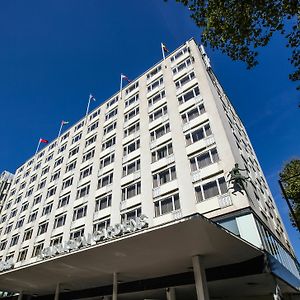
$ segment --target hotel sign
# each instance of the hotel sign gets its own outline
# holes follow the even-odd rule
[[[67,253],[72,252],[78,250],[83,247],[86,247],[94,245],[98,243],[114,239],[125,235],[131,233],[138,231],[144,228],[148,227],[148,216],[142,215],[134,219],[127,220],[121,223],[109,226],[93,233],[89,233],[85,236],[78,237],[74,239],[69,240],[59,244],[48,247],[42,250],[38,258],[44,260],[58,255]],[[14,264],[12,260],[6,261],[0,261],[0,272],[9,270],[14,268]]]

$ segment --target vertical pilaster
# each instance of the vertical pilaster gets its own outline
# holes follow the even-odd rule
[[[166,289],[166,294],[167,300],[176,300],[176,296],[175,289],[174,287],[171,287]]]
[[[118,283],[117,279],[118,281],[118,275],[115,271],[113,274],[113,291],[112,300],[117,300],[117,295]]]
[[[54,300],[59,300],[60,287],[60,283],[57,283],[56,289],[55,292]]]

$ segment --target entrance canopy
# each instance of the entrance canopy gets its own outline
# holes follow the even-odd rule
[[[23,291],[24,294],[39,295],[53,294],[58,282],[63,290],[74,291],[103,286],[112,285],[112,274],[117,271],[119,283],[122,283],[166,276],[181,273],[190,272],[192,267],[192,257],[196,255],[202,255],[205,269],[234,264],[253,259],[263,255],[262,251],[233,235],[221,227],[199,215],[193,216],[175,221],[159,226],[148,228],[138,232],[99,244],[80,249],[75,252],[62,255],[8,271],[0,274],[0,290],[12,291],[16,292]]]

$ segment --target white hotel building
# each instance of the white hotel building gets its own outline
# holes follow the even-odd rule
[[[11,299],[170,299],[273,299],[276,287],[289,299],[296,299],[300,284],[299,267],[274,201],[243,124],[213,73],[204,50],[191,39],[106,101],[17,169],[0,217],[0,290],[16,293]],[[237,186],[228,181],[228,175],[237,162],[242,175],[249,176],[245,190],[235,191]]]

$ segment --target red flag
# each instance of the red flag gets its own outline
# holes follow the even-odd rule
[[[48,140],[40,138],[40,143],[46,143],[47,145],[48,141]]]
[[[161,43],[163,51],[167,53],[169,52],[169,51],[164,43]]]

